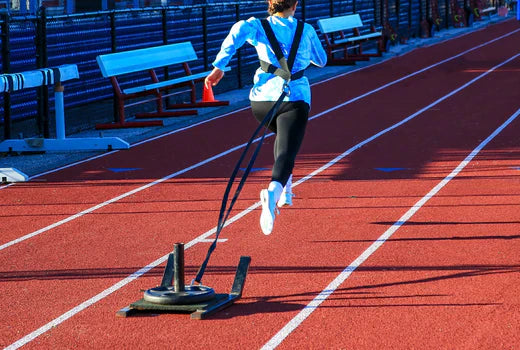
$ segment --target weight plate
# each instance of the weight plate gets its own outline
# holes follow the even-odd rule
[[[178,291],[176,292],[173,286],[163,287],[162,286],[149,289],[144,292],[144,299],[149,302],[158,304],[169,305],[176,305],[193,304],[210,300],[215,297],[215,293],[213,289],[207,286],[197,285],[192,286],[186,285],[184,291]]]

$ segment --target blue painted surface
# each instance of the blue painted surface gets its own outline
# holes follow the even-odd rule
[[[407,168],[375,168],[375,170],[386,172],[393,172],[398,171],[407,170]]]
[[[251,168],[251,171],[249,172],[255,172],[259,171],[270,170],[270,168]],[[240,168],[241,171],[245,171],[247,169],[245,168]]]
[[[128,172],[132,171],[141,170],[141,168],[108,168],[106,169],[115,173]]]

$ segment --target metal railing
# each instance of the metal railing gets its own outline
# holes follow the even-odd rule
[[[111,10],[49,16],[44,6],[34,15],[21,16],[6,12],[0,13],[1,41],[1,72],[12,73],[64,64],[77,64],[81,79],[67,83],[67,108],[76,107],[113,98],[113,91],[109,81],[101,76],[96,61],[96,56],[101,54],[183,41],[192,41],[199,59],[191,68],[195,74],[209,68],[232,24],[239,20],[253,16],[259,18],[267,15],[265,2],[256,1],[236,1],[186,6],[174,6]],[[426,17],[425,12],[431,0],[355,0],[343,1],[321,0],[301,0],[297,16],[316,27],[317,19],[359,12],[368,29],[372,24],[379,30],[390,20],[394,26],[406,28],[414,35],[418,35],[420,28],[419,23]],[[11,138],[11,121],[35,118],[37,122],[37,134],[49,137],[49,112],[53,97],[45,86],[34,91],[0,95],[0,123],[4,124],[4,138]],[[221,86],[224,90],[232,90],[250,84],[251,74],[258,66],[255,49],[246,44],[230,63],[233,72]],[[137,75],[122,81],[129,85],[148,78],[144,75]],[[161,73],[174,75],[177,71],[172,68]],[[439,0],[439,8],[444,11],[444,0]]]

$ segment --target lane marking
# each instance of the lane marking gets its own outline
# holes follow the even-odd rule
[[[214,239],[202,239],[204,240],[200,240],[199,243],[213,243],[214,241]],[[221,238],[217,239],[217,243],[223,243],[228,241],[229,240],[225,238],[223,239],[219,239]]]
[[[177,176],[194,169],[242,148],[246,146],[246,142],[193,165],[189,167],[147,184],[87,209],[67,218],[8,242],[0,245],[0,251],[31,238],[74,220],[122,199]],[[381,86],[373,90],[321,112],[309,118],[309,121],[316,119],[328,113],[336,110],[405,80],[422,72],[426,71],[460,56],[520,31],[520,28],[504,35],[465,51],[457,55],[437,63]],[[146,143],[177,132],[208,122],[209,121],[203,121],[197,124],[173,131],[165,135],[161,135],[141,142],[134,145],[134,146]],[[395,125],[395,128],[405,123],[417,115],[413,115]],[[248,107],[226,114],[228,115],[248,109]],[[270,137],[275,134],[269,132],[265,137]],[[480,75],[479,77],[489,74],[489,71]],[[374,138],[380,137],[380,133],[377,133]],[[99,158],[104,155],[100,155],[91,159]],[[222,118],[227,115],[224,115],[214,119]],[[119,151],[114,151],[109,153],[110,154]],[[50,171],[43,174],[54,172]],[[475,82],[475,79],[469,82]],[[258,142],[259,138],[254,141]],[[66,167],[60,168],[65,169]]]
[[[17,349],[26,344],[82,311],[113,293],[138,278],[167,260],[169,253],[168,253],[93,297],[89,299],[15,342],[6,348],[10,350]],[[520,52],[512,57],[496,66],[446,95],[431,104],[394,125],[381,131],[346,151],[329,162],[296,182],[292,186],[297,186],[322,172],[338,162],[354,151],[362,147],[382,135],[396,128],[437,104],[475,82],[486,76],[493,71],[520,56]],[[337,287],[334,281],[312,301],[318,303],[316,306],[310,305],[297,315],[298,319],[287,325],[274,336],[264,347],[271,343],[275,347],[279,344],[302,322],[308,317],[305,310],[313,310],[321,303],[320,298],[326,299]],[[385,238],[382,236],[367,249],[368,254],[366,258],[359,258],[345,269],[346,279],[350,274],[349,270],[350,266],[358,266],[380,246]],[[229,219],[224,226],[225,227],[240,219],[260,206],[261,202],[256,202],[248,208]],[[207,239],[217,231],[215,227],[184,245],[186,250]],[[399,226],[408,219],[405,215],[387,231],[391,234],[396,231]],[[497,134],[515,118],[520,114],[520,109],[500,128],[491,135]],[[491,136],[482,143],[489,142]],[[412,209],[416,207],[422,201],[421,199]],[[341,281],[340,276],[335,281]],[[390,232],[394,226],[393,232]],[[412,213],[415,213],[419,208]],[[441,189],[443,185],[437,191]]]
[[[489,41],[476,46],[444,60],[438,62],[397,80],[394,83],[397,83],[440,65],[462,56],[468,53],[493,43],[514,34],[520,30],[519,28],[510,32]],[[178,129],[130,145],[131,148],[183,131],[226,117],[245,110],[250,109],[249,106],[221,115]],[[76,162],[29,177],[28,180],[29,180],[62,170],[84,163],[119,152],[119,150],[115,150]],[[359,71],[367,69],[386,62],[397,57],[393,56],[376,63],[346,72],[345,73],[316,82],[310,85],[313,86],[318,85]],[[388,84],[382,86],[382,87],[362,96],[365,97],[382,89],[383,88],[393,85],[393,83]],[[0,190],[11,186],[15,184],[9,184],[7,185],[0,186]],[[463,35],[468,35],[472,33],[468,33]],[[413,50],[406,53],[412,52]]]

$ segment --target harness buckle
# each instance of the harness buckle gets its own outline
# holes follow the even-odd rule
[[[284,80],[284,84],[282,88],[282,92],[285,92],[287,96],[290,96],[290,92],[291,93],[289,85],[290,79],[285,81]]]

